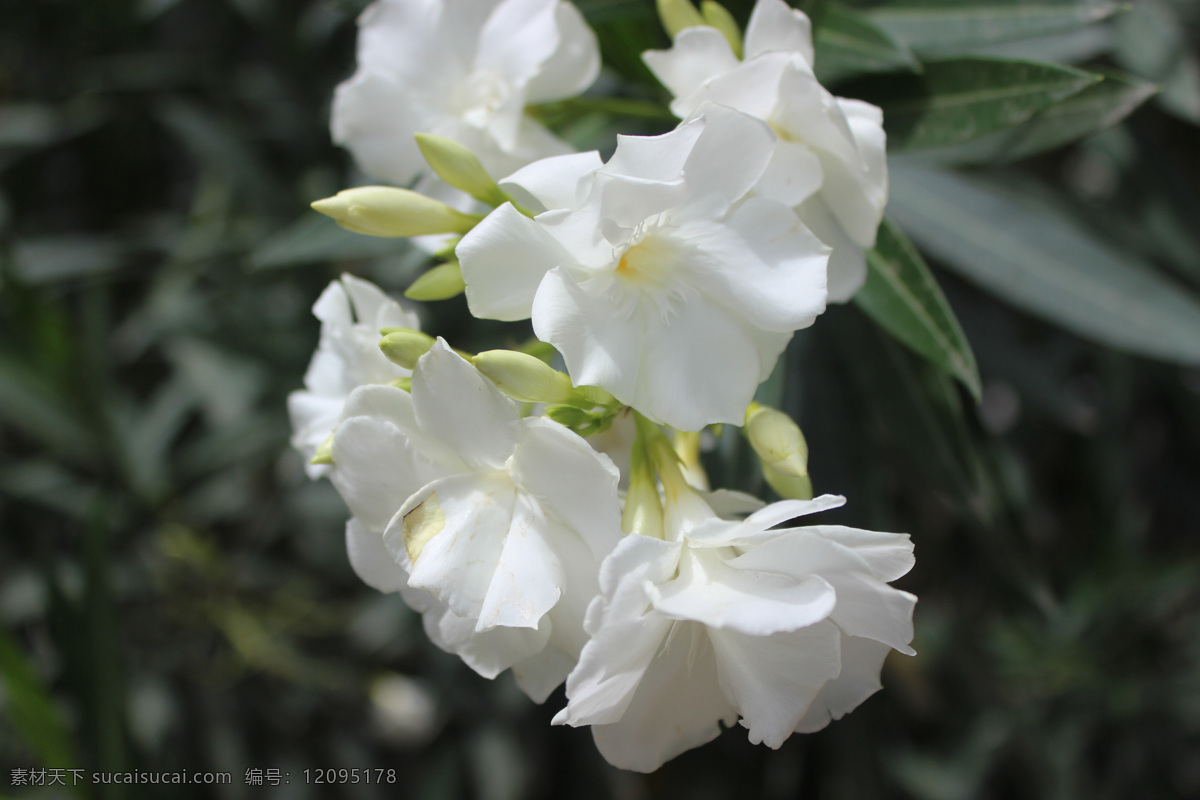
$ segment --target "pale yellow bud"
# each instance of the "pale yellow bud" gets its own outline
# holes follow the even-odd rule
[[[315,210],[332,218],[344,228],[362,234],[387,237],[408,237],[435,234],[466,233],[480,221],[481,216],[465,214],[441,202],[409,190],[391,187],[369,186],[345,190],[332,197],[316,201],[311,205]]]
[[[317,449],[309,462],[314,465],[325,465],[333,463],[332,453],[333,435],[331,434]]]
[[[800,428],[789,416],[777,410],[754,403],[746,411],[744,431],[750,443],[762,462],[764,476],[771,487],[783,497],[795,499],[810,499],[812,495],[811,482],[807,469],[808,447]]]
[[[736,21],[727,9],[714,0],[704,0],[701,6],[701,11],[704,21],[709,25],[717,29],[727,40],[735,56],[741,60],[743,53],[742,33]]]
[[[426,334],[415,330],[403,328],[389,329],[384,330],[379,345],[381,350],[387,358],[397,365],[410,370],[414,369],[417,360],[431,348],[435,340]]]
[[[686,28],[706,25],[705,19],[689,0],[656,0],[657,11],[664,28],[669,36],[673,39],[678,33]]]
[[[459,262],[455,261],[448,261],[429,270],[415,280],[404,293],[407,298],[419,301],[432,301],[449,299],[462,293],[465,287]]]
[[[624,533],[664,538],[663,513],[661,501],[652,464],[646,452],[643,441],[639,440],[632,448],[629,484],[622,515],[622,529]]]
[[[521,402],[537,402],[559,404],[577,404],[576,394],[568,376],[552,368],[534,356],[510,350],[492,350],[476,354],[471,361],[479,371],[495,383],[498,388],[510,397]]]
[[[472,151],[463,144],[447,138],[427,133],[419,133],[414,136],[423,156],[438,176],[448,184],[493,207],[501,205],[509,199],[486,170]]]

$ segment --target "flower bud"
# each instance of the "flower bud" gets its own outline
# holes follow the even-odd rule
[[[663,511],[652,462],[647,454],[644,441],[640,437],[631,450],[629,484],[622,515],[622,530],[627,534],[635,534],[660,538],[664,538]]]
[[[435,340],[426,334],[415,330],[403,328],[391,328],[382,330],[383,335],[379,344],[381,350],[387,358],[397,365],[410,370],[414,369],[417,360],[431,348]]]
[[[736,21],[727,9],[714,0],[704,0],[701,6],[701,11],[704,21],[709,25],[717,29],[727,40],[735,56],[740,59],[743,57],[743,49],[742,34]]]
[[[801,430],[791,418],[777,410],[752,403],[746,412],[744,432],[762,463],[764,477],[770,486],[782,497],[794,499],[812,499],[812,490],[807,468],[808,447]]]
[[[448,184],[493,207],[501,205],[509,199],[471,150],[459,142],[429,133],[416,133],[415,138],[423,156],[435,173]]]
[[[458,261],[448,261],[429,270],[415,280],[404,293],[407,298],[419,301],[430,301],[450,299],[462,293],[465,287]]]
[[[703,26],[707,24],[705,19],[689,0],[656,0],[657,11],[664,28],[669,36],[673,38],[685,28]]]
[[[331,433],[328,438],[319,446],[310,460],[310,463],[314,465],[325,465],[333,463],[332,452],[332,448],[334,436]]]
[[[387,237],[406,237],[450,233],[466,233],[483,217],[462,213],[446,204],[409,190],[391,187],[370,186],[344,190],[332,197],[312,202],[312,208],[332,218],[341,226],[357,233]]]
[[[577,404],[577,396],[568,376],[552,368],[534,356],[510,350],[490,350],[473,356],[472,362],[478,370],[491,380],[508,396],[521,402],[537,402],[559,404]]]

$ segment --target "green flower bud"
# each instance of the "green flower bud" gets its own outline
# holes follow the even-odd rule
[[[362,234],[387,237],[405,237],[449,233],[467,233],[483,218],[477,215],[464,214],[446,204],[409,190],[391,187],[369,186],[345,190],[332,197],[312,202],[312,208],[332,218],[344,228]]]
[[[426,334],[412,329],[389,329],[384,330],[379,345],[385,356],[394,363],[409,370],[413,369],[418,359],[431,348],[435,340]]]
[[[744,432],[763,465],[763,474],[769,485],[782,497],[796,499],[810,499],[813,493],[807,468],[808,448],[801,430],[791,418],[777,410],[752,403],[746,412]]]
[[[717,29],[726,39],[736,57],[740,59],[743,57],[743,47],[742,34],[736,21],[727,9],[714,0],[704,0],[701,6],[701,11],[704,21],[709,25]]]
[[[508,196],[503,192],[472,151],[462,144],[447,138],[427,133],[416,133],[415,138],[423,156],[438,176],[448,184],[493,207],[501,205],[509,200]]]
[[[465,287],[458,261],[448,261],[429,270],[415,280],[405,292],[405,297],[419,301],[430,301],[450,299],[462,293]]]
[[[704,18],[689,0],[656,0],[657,11],[664,28],[669,36],[673,38],[685,28],[703,26],[707,24]]]
[[[577,394],[568,376],[552,368],[534,356],[510,350],[490,350],[475,355],[472,361],[476,368],[496,384],[505,394],[520,402],[537,402],[559,404],[578,404]]]
[[[631,450],[631,463],[629,477],[629,486],[622,515],[622,530],[627,534],[634,534],[664,538],[663,511],[652,463],[646,452],[644,440],[640,437]]]

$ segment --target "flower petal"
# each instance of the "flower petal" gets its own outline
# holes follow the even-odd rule
[[[745,34],[745,56],[748,60],[769,52],[798,53],[810,67],[814,62],[814,51],[811,32],[811,22],[803,12],[792,8],[782,0],[758,0],[752,12]]]
[[[599,73],[601,62],[598,44],[594,33],[576,7],[570,2],[558,2],[555,11],[555,18],[559,39],[557,48],[549,58],[543,62],[526,87],[526,102],[532,104],[547,103],[576,95],[587,89],[595,80]]]
[[[478,49],[474,65],[478,69],[488,71],[512,85],[522,87],[533,77],[557,49],[560,39],[556,11],[559,0],[505,0],[497,4],[480,32]]]
[[[642,59],[658,80],[676,97],[689,95],[709,79],[737,67],[739,63],[724,36],[714,28],[706,26],[686,28],[675,36],[672,48],[668,50],[650,50],[642,53]]]
[[[767,636],[751,636],[738,631],[724,630],[709,632],[716,655],[722,690],[738,709],[752,743],[778,748],[793,731],[826,683],[840,674],[840,631],[830,622],[826,621],[804,629]]]
[[[826,683],[795,727],[795,733],[812,733],[825,727],[830,721],[839,719],[856,708],[869,697],[881,688],[880,675],[883,663],[891,648],[877,641],[842,634],[840,642],[841,658],[841,670],[837,677]]]
[[[499,471],[516,446],[519,428],[519,418],[515,405],[471,365],[451,350],[440,337],[428,352],[420,357],[413,372],[412,401],[416,419],[423,430],[456,453],[465,464],[478,471]]]
[[[353,517],[348,520],[345,531],[345,536],[349,561],[356,574],[363,582],[379,591],[387,593],[397,592],[408,583],[408,576],[404,569],[397,564],[385,546],[381,535],[370,531],[359,521]]]
[[[599,169],[603,164],[597,151],[579,152],[537,160],[500,181],[500,186],[526,208],[538,212],[554,209],[571,209],[577,207],[584,199],[586,186],[591,185],[587,180],[595,170]]]
[[[593,726],[593,736],[599,750],[609,763],[620,768],[643,772],[651,772],[681,753],[712,740],[721,733],[720,723],[732,724],[738,714],[719,688],[716,663],[712,647],[702,627],[693,623],[676,623],[678,627],[671,640],[650,664],[623,716],[616,723]]]
[[[551,623],[545,619],[537,629],[500,627],[477,633],[474,620],[460,617],[444,606],[440,606],[424,615],[424,629],[432,641],[443,650],[456,654],[471,668],[485,678],[492,679],[505,669],[533,658],[544,649],[551,633]]]
[[[754,636],[764,636],[811,626],[830,616],[838,599],[833,588],[818,575],[788,576],[758,570],[734,568],[709,549],[687,549],[680,561],[678,577],[660,587],[648,587],[647,592],[657,611],[673,619],[698,621],[711,628],[730,628]]]
[[[865,284],[867,268],[863,246],[851,239],[841,224],[833,215],[820,194],[811,197],[796,210],[804,223],[823,243],[831,248],[828,266],[828,280],[829,302],[847,302]]]
[[[396,76],[380,72],[360,70],[349,80],[339,85],[335,91],[331,116],[332,137],[334,142],[348,148],[362,171],[385,181],[403,186],[411,182],[426,166],[413,135],[425,127],[425,119],[415,108],[406,84]]]
[[[543,509],[555,517],[586,542],[597,563],[609,554],[622,537],[620,504],[617,496],[618,470],[607,457],[597,452],[582,438],[562,426],[543,418],[522,419],[522,437],[508,465],[514,482],[522,492],[536,498]]]
[[[880,532],[833,525],[827,526],[810,526],[805,529],[851,550],[868,564],[877,580],[891,582],[908,573],[916,563],[913,554],[914,546],[908,534]]]
[[[554,238],[547,234],[538,223],[528,218],[507,203],[490,214],[462,239],[456,249],[466,287],[466,297],[472,315],[481,318],[511,321],[529,318],[537,289],[547,271],[570,261],[571,257]]]

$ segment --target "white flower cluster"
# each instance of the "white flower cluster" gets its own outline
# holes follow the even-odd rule
[[[527,105],[574,96],[592,83],[600,63],[594,35],[566,0],[378,0],[361,18],[359,68],[334,99],[333,131],[369,174],[418,188],[355,188],[313,205],[353,230],[382,236],[451,235],[457,244],[423,281],[446,297],[463,289],[474,316],[507,321],[530,319],[539,341],[525,350],[465,354],[420,331],[415,317],[372,285],[347,275],[328,288],[314,308],[323,330],[305,385],[290,401],[296,446],[337,488],[352,513],[345,535],[352,566],[368,585],[400,596],[423,617],[428,637],[488,678],[510,668],[523,691],[540,703],[565,681],[567,702],[555,723],[591,726],[600,751],[615,766],[647,772],[740,721],[753,741],[777,747],[793,732],[815,732],[877,691],[883,660],[892,649],[911,654],[913,596],[888,585],[913,564],[909,536],[826,525],[787,527],[788,520],[840,506],[840,496],[811,497],[804,437],[787,415],[751,401],[793,334],[860,286],[888,190],[879,109],[829,95],[814,79],[808,19],[779,0],[759,0],[743,39],[724,11],[709,20],[685,0],[659,2],[675,46],[643,57],[669,91],[681,124],[662,136],[619,136],[613,156],[573,152],[528,116]],[[785,499],[768,505],[735,491],[709,492],[699,457],[700,430],[719,423],[742,425],[770,484]],[[446,207],[425,191],[435,180],[475,198],[489,213],[477,215]],[[534,355],[554,351],[562,356],[565,374]]]

